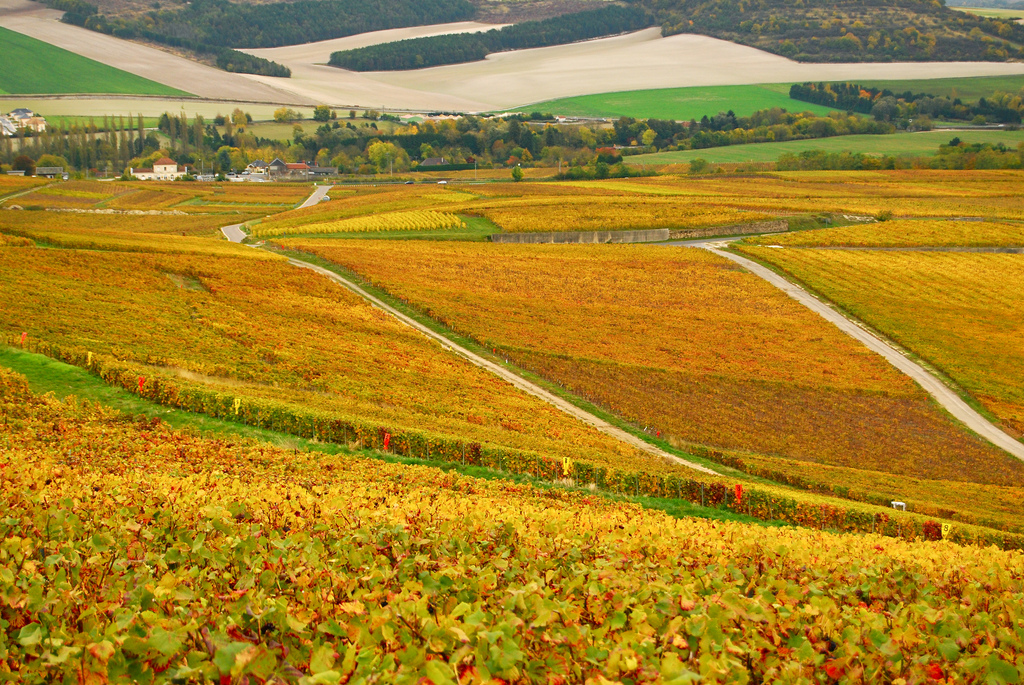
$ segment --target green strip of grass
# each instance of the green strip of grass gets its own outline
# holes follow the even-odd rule
[[[832,110],[823,106],[793,100],[788,97],[790,83],[729,86],[712,86],[626,91],[564,98],[518,108],[518,111],[530,112],[539,111],[568,116],[617,118],[621,116],[675,120],[699,119],[705,115],[710,116],[731,110],[738,116],[748,116],[755,111],[777,107],[793,112],[809,111],[823,115]]]
[[[483,217],[461,216],[467,225],[467,229],[436,231],[438,230],[403,231],[347,232],[323,234],[309,234],[297,233],[265,239],[270,241],[286,238],[328,239],[364,239],[387,240],[420,240],[443,241],[472,241],[479,242],[488,240],[489,236],[495,233],[500,233],[501,229]],[[249,239],[250,243],[260,239]]]
[[[0,27],[0,52],[4,65],[0,72],[0,89],[11,94],[41,94],[86,93],[191,96],[185,92],[106,65],[19,33]]]
[[[913,133],[899,133],[887,135],[858,135],[768,143],[759,143],[694,150],[656,153],[626,157],[625,162],[630,165],[687,163],[697,157],[713,163],[775,162],[783,153],[797,154],[810,150],[824,150],[828,152],[850,151],[874,155],[899,155],[920,156],[936,154],[939,146],[956,137],[967,143],[1002,143],[1013,149],[1024,140],[1024,131],[982,130],[964,131],[933,131]]]
[[[478,478],[508,480],[547,489],[587,490],[562,485],[525,475],[512,474],[488,468],[449,462],[436,462],[366,450],[353,450],[341,445],[309,441],[292,435],[257,428],[167,407],[139,397],[121,388],[109,386],[99,378],[82,369],[42,355],[8,347],[0,347],[0,365],[25,376],[32,391],[37,394],[53,393],[58,399],[73,396],[109,407],[126,414],[160,419],[173,428],[189,430],[211,438],[250,438],[285,448],[334,455],[353,455],[393,463],[427,466]],[[698,506],[682,500],[641,497],[635,498],[600,491],[595,494],[611,500],[636,502],[647,508],[660,510],[676,518],[692,517],[740,522],[757,525],[779,527],[789,525],[778,521],[768,522],[722,509]]]
[[[929,79],[897,80],[863,80],[857,82],[862,86],[868,86],[881,89],[888,89],[896,93],[910,91],[914,93],[927,93],[939,96],[959,97],[967,101],[971,101],[990,96],[996,91],[1011,93],[1018,93],[1024,86],[1024,74],[1014,75]]]

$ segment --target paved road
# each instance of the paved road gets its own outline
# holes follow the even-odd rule
[[[222,233],[230,242],[240,243],[247,235],[241,228],[242,224],[233,224],[221,228]],[[315,205],[320,202],[333,186],[315,186],[315,191],[297,208],[305,208]]]
[[[324,268],[296,259],[289,259],[290,263],[297,267],[309,269],[338,283],[404,323],[436,341],[471,363],[488,371],[508,382],[517,388],[548,403],[591,426],[636,448],[704,473],[716,475],[715,471],[698,464],[676,457],[608,423],[596,416],[551,393],[539,386],[524,379],[512,372],[454,343],[449,339],[396,310],[348,280]]]
[[[222,234],[231,242],[240,243],[247,235],[241,228],[242,224],[233,224],[221,228]]]
[[[328,185],[320,186],[316,186],[314,191],[298,208],[304,208],[313,206],[320,202],[333,186]]]
[[[719,256],[737,263],[781,290],[795,300],[827,320],[883,357],[897,369],[909,376],[956,418],[976,433],[1019,459],[1024,460],[1024,445],[991,423],[963,401],[955,392],[921,366],[907,358],[889,344],[861,327],[834,309],[770,270],[751,260],[723,250],[711,243],[700,246]]]

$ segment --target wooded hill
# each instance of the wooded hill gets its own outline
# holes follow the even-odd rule
[[[540,21],[529,21],[481,33],[462,33],[411,39],[332,53],[329,64],[356,71],[404,70],[481,60],[489,54],[504,51],[557,45],[638,30],[652,25],[650,14],[639,8],[607,5],[598,9],[560,16]]]
[[[1001,61],[1024,58],[1024,26],[1008,21],[980,17],[949,9],[937,0],[630,0],[633,4],[648,9],[662,26],[664,35],[691,33],[708,35],[759,48],[801,61],[817,62],[850,61],[970,61],[974,60]]]

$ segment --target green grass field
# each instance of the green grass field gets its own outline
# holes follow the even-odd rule
[[[996,144],[1001,142],[1011,148],[1024,142],[1024,131],[931,131],[916,133],[900,133],[888,135],[859,135],[769,143],[762,143],[695,150],[657,153],[625,157],[626,163],[634,165],[686,163],[697,157],[715,163],[774,162],[783,153],[798,153],[808,150],[824,150],[830,152],[850,151],[876,155],[889,154],[918,156],[935,154],[939,146],[956,137],[967,143],[982,142]]]
[[[15,94],[42,94],[87,93],[186,96],[190,94],[94,61],[49,44],[7,29],[0,28],[0,52],[4,65],[0,72],[0,93]]]
[[[983,8],[961,7],[949,7],[952,9],[984,17],[1004,19],[1019,19],[1024,18],[1024,10],[1016,10],[1000,8]]]
[[[711,116],[732,109],[738,116],[747,116],[756,111],[776,107],[784,108],[788,111],[810,111],[825,115],[831,110],[827,107],[791,100],[788,95],[790,83],[750,85],[694,87],[629,91],[564,98],[518,108],[518,111],[530,112],[539,111],[568,116],[617,118],[623,116],[678,120],[700,119],[704,115]]]
[[[892,90],[893,92],[900,93],[908,91],[961,98],[965,100],[976,100],[981,97],[988,97],[996,91],[1016,93],[1024,88],[1024,74],[999,76],[909,80],[869,80],[859,81],[860,85]]]

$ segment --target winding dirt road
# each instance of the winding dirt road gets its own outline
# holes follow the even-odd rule
[[[723,250],[712,243],[697,246],[735,263],[771,284],[886,359],[892,365],[915,381],[950,413],[967,427],[988,441],[1019,459],[1024,460],[1024,444],[1009,435],[990,422],[966,403],[951,389],[920,365],[909,359],[887,342],[866,330],[839,312],[769,269],[749,259]]]

